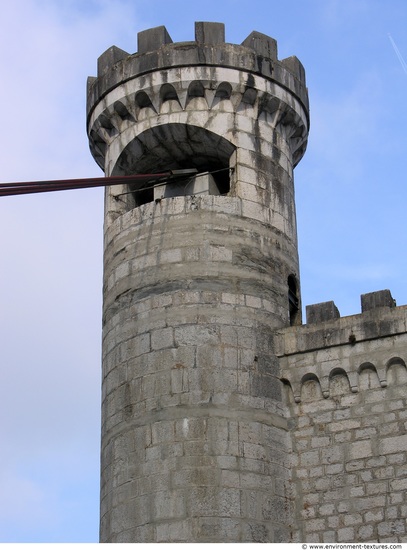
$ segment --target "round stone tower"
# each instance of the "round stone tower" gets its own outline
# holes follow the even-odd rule
[[[224,24],[198,22],[195,27],[195,42],[173,43],[164,26],[138,33],[138,52],[131,55],[113,46],[98,59],[98,78],[88,78],[87,126],[92,154],[107,176],[164,173],[169,177],[107,188],[105,208],[101,494],[101,542],[276,542],[289,540],[294,501],[290,486],[290,446],[281,394],[278,362],[273,349],[273,330],[301,322],[293,170],[305,151],[309,125],[308,100],[303,67],[295,56],[278,61],[276,40],[255,31],[239,45],[225,43]]]

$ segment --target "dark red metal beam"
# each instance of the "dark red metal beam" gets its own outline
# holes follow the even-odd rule
[[[185,176],[187,172],[192,173],[197,171],[177,170],[159,173],[149,174],[138,174],[126,176],[117,176],[93,178],[86,178],[63,180],[55,180],[30,182],[0,183],[0,196],[7,196],[24,194],[87,188],[116,185],[127,185],[136,184],[139,186],[144,183],[151,182],[164,178],[168,178],[172,176]]]

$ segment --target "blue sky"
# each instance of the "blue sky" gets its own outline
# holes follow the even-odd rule
[[[361,293],[389,288],[399,305],[407,304],[407,288],[405,283],[407,238],[406,223],[407,74],[390,41],[389,33],[406,61],[407,57],[407,2],[403,0],[232,0],[196,2],[149,0],[12,0],[3,11],[0,44],[2,127],[0,134],[0,181],[5,182],[102,176],[89,152],[85,128],[85,78],[96,73],[96,58],[113,44],[134,54],[138,31],[164,24],[175,42],[194,39],[194,21],[224,21],[227,42],[241,43],[254,29],[278,40],[279,59],[296,54],[305,66],[311,106],[311,128],[308,149],[295,174],[303,305],[334,300],[343,316],[360,312]],[[52,194],[0,199],[0,386],[3,392],[0,401],[0,542],[94,542],[98,541],[100,364],[103,199],[101,190],[79,190]]]

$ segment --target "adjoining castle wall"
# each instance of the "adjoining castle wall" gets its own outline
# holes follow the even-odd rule
[[[293,535],[295,540],[310,542],[407,542],[407,503],[406,499],[407,479],[407,306],[396,308],[388,290],[362,296],[362,314],[341,318],[332,301],[307,308],[309,324],[282,330],[275,336],[290,413],[293,454],[293,475],[296,505],[296,520],[298,529]]]

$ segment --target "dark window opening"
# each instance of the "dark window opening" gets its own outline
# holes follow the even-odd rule
[[[216,91],[215,96],[221,99],[230,99],[232,92],[232,86],[227,82],[222,82],[218,87]]]
[[[219,171],[213,171],[212,175],[216,183],[218,188],[221,195],[226,195],[230,190],[230,170],[228,166],[226,169],[219,169]]]
[[[147,203],[152,202],[157,198],[157,192],[159,198],[201,194],[226,195],[230,190],[230,170],[228,166],[210,165],[197,168],[198,171],[195,176],[171,176],[168,180],[152,181],[137,189],[133,188],[133,194],[135,206],[140,206]],[[195,168],[193,161],[182,166],[171,166],[170,170],[189,170]],[[209,183],[208,176],[212,182]],[[168,187],[165,191],[164,192],[164,187]]]
[[[188,96],[191,97],[205,97],[205,91],[204,87],[200,81],[194,81],[189,85],[188,92]]]
[[[149,96],[143,91],[140,91],[136,94],[135,98],[136,107],[143,108],[152,106],[152,103]]]
[[[294,325],[298,324],[299,316],[299,302],[296,278],[293,274],[288,277],[288,292],[289,312],[290,326],[294,326]]]
[[[153,180],[140,186],[131,186],[128,190],[133,196],[127,202],[129,208],[134,208],[161,198],[166,198],[187,195],[227,195],[231,189],[230,173],[231,159],[236,148],[230,141],[204,128],[190,125],[174,123],[155,126],[139,135],[122,151],[112,175],[139,174],[150,174],[181,170],[190,170],[194,169],[198,172],[195,177],[184,178],[172,177],[166,182]],[[146,99],[140,92],[137,96],[138,101],[142,103]],[[166,90],[170,95],[171,90],[168,86]],[[157,190],[156,185],[162,186]]]
[[[138,190],[133,193],[135,201],[136,206],[140,206],[147,203],[152,202],[153,202],[154,198],[154,190],[151,186],[151,188],[144,189],[142,188]]]
[[[171,100],[177,100],[178,102],[178,97],[177,93],[173,85],[167,83],[163,85],[160,91],[160,94],[162,102],[168,101]]]

